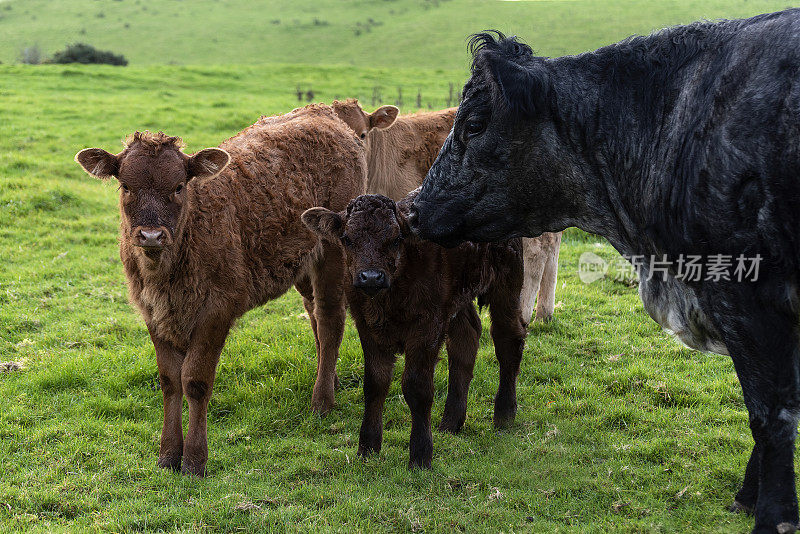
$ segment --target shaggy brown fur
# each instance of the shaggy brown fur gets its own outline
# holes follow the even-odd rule
[[[366,140],[368,168],[367,192],[381,194],[398,201],[420,185],[436,158],[453,125],[457,107],[431,112],[422,112],[397,116],[395,106],[384,106],[371,114],[365,113],[356,99],[349,99],[344,101],[334,101],[332,106],[336,112],[357,134]],[[524,284],[521,295],[521,305],[523,318],[527,324],[533,317],[535,304],[536,319],[547,321],[551,318],[555,307],[555,294],[561,233],[546,233],[538,238],[523,238],[523,260],[525,268]],[[384,116],[384,120],[376,127],[376,116]],[[391,108],[397,118],[392,121],[386,120],[392,116]]]
[[[499,427],[512,421],[517,413],[516,385],[526,333],[519,306],[519,294],[522,284],[523,271],[520,240],[492,244],[465,243],[456,248],[446,249],[430,242],[418,240],[409,230],[406,220],[407,199],[400,203],[379,195],[364,195],[353,200],[345,211],[337,213],[320,207],[305,211],[302,221],[325,240],[343,244],[348,272],[352,281],[346,288],[349,307],[361,340],[365,361],[364,395],[365,409],[360,435],[358,454],[364,455],[380,451],[382,442],[382,409],[389,387],[397,354],[405,352],[405,367],[402,380],[402,390],[412,414],[409,467],[430,467],[433,448],[430,421],[433,396],[433,373],[442,345],[446,342],[449,361],[448,394],[440,430],[457,433],[466,419],[467,395],[478,347],[481,323],[472,300],[480,296],[488,303],[492,321],[491,333],[500,367],[500,383],[495,401],[494,424]]]
[[[318,375],[312,399],[314,409],[325,412],[333,405],[336,359],[344,327],[343,260],[339,247],[319,240],[301,224],[300,214],[310,206],[324,205],[338,211],[364,190],[366,173],[365,147],[327,105],[311,105],[281,116],[265,117],[216,148],[204,150],[190,157],[180,152],[180,138],[136,132],[118,156],[96,148],[82,151],[75,157],[88,173],[101,177],[116,176],[120,183],[121,234],[120,249],[131,299],[142,314],[155,347],[164,399],[164,416],[159,465],[199,475],[204,474],[207,457],[206,414],[220,352],[233,321],[247,311],[285,293],[295,283],[309,307],[318,309],[310,315],[318,351]],[[189,404],[189,426],[184,442],[181,424],[181,408],[184,394]]]

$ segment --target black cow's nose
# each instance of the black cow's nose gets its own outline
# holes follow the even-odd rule
[[[163,247],[162,239],[164,234],[163,230],[157,229],[153,229],[149,230],[141,229],[139,233],[139,242],[142,247]]]
[[[417,206],[415,202],[411,204],[409,209],[409,213],[407,217],[408,224],[412,229],[416,229],[418,226],[418,219],[419,215]]]
[[[388,285],[385,273],[381,270],[366,270],[358,273],[354,285],[357,288],[371,295],[373,295],[382,289],[388,288]]]

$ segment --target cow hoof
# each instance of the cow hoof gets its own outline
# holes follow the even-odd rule
[[[454,434],[458,434],[461,430],[463,426],[464,422],[463,420],[459,421],[447,418],[443,418],[438,427],[438,431],[442,432]]]
[[[159,458],[157,463],[158,467],[175,471],[181,470],[181,456],[165,456]]]
[[[548,323],[552,320],[553,316],[551,312],[550,314],[545,314],[539,315],[538,313],[535,317],[535,321],[537,322]]]
[[[748,515],[753,515],[753,508],[742,503],[736,500],[728,507],[728,511],[732,513],[744,513]]]
[[[422,469],[426,469],[431,470],[431,459],[425,459],[427,460],[419,459],[410,459],[408,465],[408,470]]]
[[[312,411],[322,416],[327,415],[333,409],[334,401],[330,398],[312,398]]]
[[[181,470],[182,474],[187,475],[199,477],[201,478],[206,477],[206,472],[205,465],[192,465],[185,462]]]
[[[776,530],[778,534],[789,534],[793,533],[797,531],[797,525],[788,522],[784,522],[776,525]]]

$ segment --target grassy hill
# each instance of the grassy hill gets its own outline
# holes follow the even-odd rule
[[[492,27],[524,37],[540,54],[560,55],[592,49],[635,33],[647,33],[662,26],[689,22],[701,18],[742,17],[798,4],[789,0],[624,0],[607,2],[599,0],[506,1],[490,0],[305,0],[289,2],[282,0],[160,0],[0,0],[0,62],[16,62],[23,47],[38,45],[46,57],[72,42],[84,42],[125,55],[134,64],[189,64],[290,63],[354,65],[385,68],[410,67],[464,69],[467,58],[463,41],[468,34]]]

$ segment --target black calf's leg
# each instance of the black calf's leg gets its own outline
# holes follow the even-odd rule
[[[365,406],[359,439],[358,455],[365,456],[380,452],[382,444],[382,415],[384,404],[392,378],[395,359],[394,355],[382,352],[369,340],[365,340],[362,336],[362,346],[365,362],[364,390]]]
[[[410,439],[410,453],[409,468],[430,468],[433,448],[430,424],[433,395],[433,374],[438,354],[425,351],[407,351],[405,367],[402,379],[402,390],[406,401],[410,408],[412,419],[412,425]]]
[[[464,424],[466,416],[468,388],[473,377],[473,371],[478,348],[481,325],[480,319],[472,303],[458,314],[451,320],[448,330],[446,344],[448,355],[449,376],[448,381],[448,393],[443,415],[439,430],[458,434]]]
[[[492,324],[490,332],[492,336],[499,365],[499,386],[495,400],[494,419],[494,427],[501,428],[513,422],[517,411],[516,386],[527,331],[522,320],[519,299],[521,280],[517,282],[516,277],[494,284],[487,296]]]
[[[753,291],[746,295],[736,294],[717,297],[712,309],[718,310],[715,320],[733,360],[742,388],[750,419],[750,425],[755,444],[746,472],[743,486],[735,498],[745,507],[754,507],[755,523],[754,532],[794,532],[798,522],[798,513],[793,462],[794,445],[800,406],[800,351],[798,347],[797,316],[792,310],[784,309]]]

